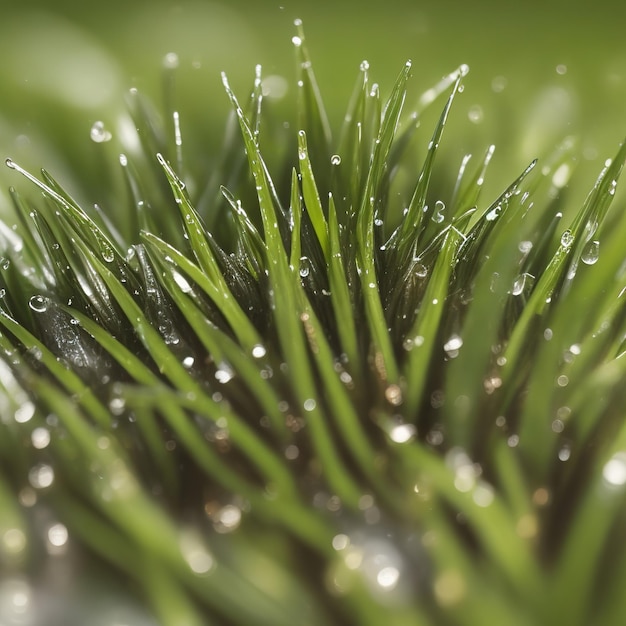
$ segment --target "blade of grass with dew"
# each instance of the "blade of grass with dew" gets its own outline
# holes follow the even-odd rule
[[[276,211],[265,165],[240,106],[224,75],[224,86],[239,118],[250,165],[255,180],[263,224],[268,257],[267,262],[278,333],[282,349],[291,372],[292,382],[302,408],[308,415],[308,422],[315,447],[325,470],[326,479],[341,498],[352,505],[357,505],[360,498],[360,489],[353,482],[343,467],[324,418],[315,400],[317,393],[300,321],[293,313],[300,312],[296,295],[299,284],[299,266],[290,271],[277,220]]]
[[[386,160],[392,143],[406,95],[406,85],[412,64],[408,61],[400,73],[387,103],[379,133],[373,148],[370,167],[357,216],[356,235],[357,267],[360,277],[368,322],[372,336],[375,353],[374,361],[377,365],[381,378],[391,383],[397,383],[399,375],[394,353],[387,327],[378,286],[378,281],[376,273],[373,228],[375,204],[382,183]]]

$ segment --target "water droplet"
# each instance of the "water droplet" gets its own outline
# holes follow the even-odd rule
[[[609,187],[608,193],[612,196],[615,194],[617,186],[617,180],[612,180]]]
[[[61,523],[56,523],[51,526],[48,530],[47,537],[48,535],[48,541],[51,547],[57,549],[53,551],[58,553],[58,549],[61,548],[65,547],[69,539],[69,535],[67,527]]]
[[[22,403],[17,409],[14,414],[14,418],[17,423],[25,423],[29,421],[34,416],[36,408],[33,402],[29,400]]]
[[[518,276],[514,282],[511,291],[511,295],[518,296],[522,294],[530,287],[531,287],[534,281],[534,276],[526,272],[525,272]]]
[[[292,43],[297,47],[301,46],[302,45],[302,41],[301,37],[297,36],[293,36],[292,39]]]
[[[214,376],[217,381],[223,384],[227,383],[234,377],[234,373],[232,369],[226,363],[221,363]]]
[[[300,258],[300,264],[301,264],[299,272],[302,278],[306,278],[310,273],[310,261],[308,257],[304,256]]]
[[[626,484],[626,452],[620,451],[613,455],[609,461],[604,465],[602,474],[605,481],[609,486],[620,487]]]
[[[582,262],[588,265],[593,265],[598,261],[600,248],[600,242],[597,240],[593,240],[588,242],[582,252],[581,257]]]
[[[488,221],[492,221],[496,219],[500,213],[502,208],[501,205],[497,205],[486,214],[485,219]]]
[[[35,295],[30,298],[29,303],[29,307],[34,311],[38,313],[42,313],[46,311],[48,307],[49,303],[49,299],[47,297],[40,295]]]
[[[567,66],[564,64],[560,64],[556,66],[556,72],[560,75],[565,75],[567,72]]]
[[[341,159],[340,155],[335,154],[333,155],[332,155],[330,160],[332,165],[334,165],[336,166],[341,164]]]
[[[562,234],[560,242],[562,247],[567,249],[570,248],[574,241],[574,237],[571,231],[572,230],[567,229]]]
[[[444,213],[445,207],[445,203],[439,200],[435,204],[433,215],[431,219],[436,223],[440,223],[444,221],[445,218]]]
[[[410,441],[414,438],[417,433],[416,427],[412,424],[400,424],[393,426],[389,432],[389,436],[392,441],[399,444],[406,443]]]
[[[51,440],[50,432],[45,428],[41,427],[37,427],[32,431],[31,436],[31,441],[33,446],[37,449],[42,449],[46,448],[49,444]]]
[[[484,117],[484,113],[482,107],[479,105],[473,105],[468,111],[468,118],[471,122],[475,124],[479,124],[483,121]]]
[[[226,505],[212,515],[213,527],[217,533],[224,534],[234,531],[240,524],[242,515],[241,509],[234,505]]]
[[[571,450],[569,446],[565,445],[560,449],[558,453],[558,457],[560,461],[565,462],[570,458],[571,454]]]
[[[37,489],[43,489],[51,486],[54,480],[54,473],[53,468],[49,465],[41,463],[32,468],[29,472],[29,482],[31,486]]]
[[[261,358],[265,356],[266,354],[266,349],[263,345],[259,344],[256,344],[252,349],[252,356],[255,358]]]
[[[461,64],[458,70],[461,77],[463,77],[467,76],[470,70],[469,66],[466,64]]]
[[[104,143],[109,141],[112,139],[112,135],[105,127],[104,122],[99,120],[95,122],[92,126],[90,130],[90,136],[91,140],[97,143]]]
[[[518,249],[522,254],[526,255],[532,250],[533,246],[533,242],[528,240],[524,240],[526,241],[521,241],[518,245]]]
[[[444,350],[450,358],[455,358],[463,344],[463,340],[459,335],[455,333],[448,340],[443,347]]]
[[[195,362],[195,360],[193,356],[188,356],[184,358],[183,357],[182,364],[184,368],[188,369],[192,368]]]
[[[174,271],[172,274],[174,281],[180,288],[184,293],[188,293],[192,291],[192,287],[182,274],[178,272]]]

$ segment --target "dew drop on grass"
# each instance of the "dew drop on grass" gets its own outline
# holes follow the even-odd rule
[[[339,155],[335,154],[333,155],[332,155],[330,160],[332,165],[337,166],[341,164],[341,158]]]
[[[450,358],[455,358],[463,344],[463,340],[459,335],[455,333],[447,340],[443,347],[444,350]]]
[[[299,272],[302,278],[306,278],[310,273],[310,261],[308,257],[304,256],[300,258],[300,262],[301,264]]]
[[[49,300],[47,297],[40,295],[35,295],[30,298],[29,303],[30,308],[37,313],[42,313],[46,312],[49,304]]]
[[[110,141],[112,138],[112,134],[106,128],[103,121],[97,120],[92,126],[90,130],[90,137],[93,142],[98,143],[104,143]]]
[[[567,249],[570,248],[574,241],[574,237],[572,233],[569,229],[568,229],[563,232],[563,233],[560,240],[561,244],[562,247]]]
[[[263,345],[259,344],[257,344],[253,346],[252,351],[252,355],[253,357],[258,359],[264,357],[266,354],[266,349]]]
[[[492,221],[496,219],[497,218],[501,211],[501,205],[497,205],[491,210],[486,214],[485,219],[488,221]]]
[[[598,261],[600,248],[600,242],[597,240],[593,240],[588,242],[582,252],[581,257],[582,262],[588,265],[594,265]]]
[[[308,412],[314,411],[313,410],[317,407],[316,402],[314,399],[310,398],[304,401],[303,406],[304,410]]]
[[[193,356],[188,356],[184,358],[183,357],[182,364],[184,368],[188,369],[192,368],[195,362],[195,360]]]
[[[433,215],[431,219],[436,223],[440,223],[444,221],[445,218],[444,214],[445,208],[445,203],[439,200],[435,204]]]

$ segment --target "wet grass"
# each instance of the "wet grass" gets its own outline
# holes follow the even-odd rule
[[[332,136],[300,23],[293,39],[298,66],[297,128],[291,127],[285,157],[277,158],[285,128],[265,107],[262,70],[258,67],[251,94],[242,99],[222,77],[232,108],[219,165],[202,181],[186,173],[190,161],[178,113],[167,109],[160,124],[148,103],[134,91],[129,102],[140,148],[123,154],[117,165],[125,191],[111,210],[82,208],[45,169],[36,177],[9,159],[7,165],[40,189],[37,202],[11,188],[14,219],[1,227],[0,429],[0,556],[4,573],[0,615],[29,615],[42,624],[41,571],[69,565],[68,586],[96,570],[106,580],[122,576],[146,614],[134,623],[185,624],[459,624],[613,624],[626,609],[621,587],[626,579],[623,527],[626,462],[624,375],[624,211],[610,209],[626,155],[626,143],[606,162],[587,198],[569,198],[568,183],[578,156],[576,142],[567,137],[551,157],[511,176],[493,202],[480,193],[495,150],[464,158],[454,173],[437,159],[455,97],[471,77],[464,65],[414,99],[412,64],[404,64],[385,99],[362,63],[341,129]],[[429,143],[416,132],[426,108],[442,109]]]

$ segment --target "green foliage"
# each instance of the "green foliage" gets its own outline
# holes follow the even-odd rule
[[[43,199],[33,204],[11,189],[16,225],[3,224],[0,315],[0,561],[9,584],[25,576],[34,586],[43,563],[71,562],[72,578],[123,575],[159,624],[343,624],[615,624],[626,609],[621,589],[626,577],[623,528],[626,476],[624,313],[626,217],[609,209],[626,156],[626,143],[605,167],[581,209],[562,211],[576,152],[570,139],[539,167],[533,162],[493,203],[484,203],[480,193],[494,147],[474,164],[469,154],[446,186],[434,183],[433,171],[449,113],[469,69],[463,65],[430,90],[413,111],[406,103],[412,64],[403,66],[385,101],[363,63],[338,139],[334,141],[299,24],[297,122],[288,163],[271,164],[263,158],[274,129],[266,120],[259,67],[250,99],[242,105],[223,76],[233,112],[219,166],[203,187],[185,180],[183,164],[189,162],[175,122],[168,139],[137,93],[131,106],[143,152],[119,159],[128,195],[117,219],[80,207],[46,170],[37,178],[9,159],[7,164],[39,187]],[[424,109],[444,93],[449,97],[425,151],[415,140]]]

